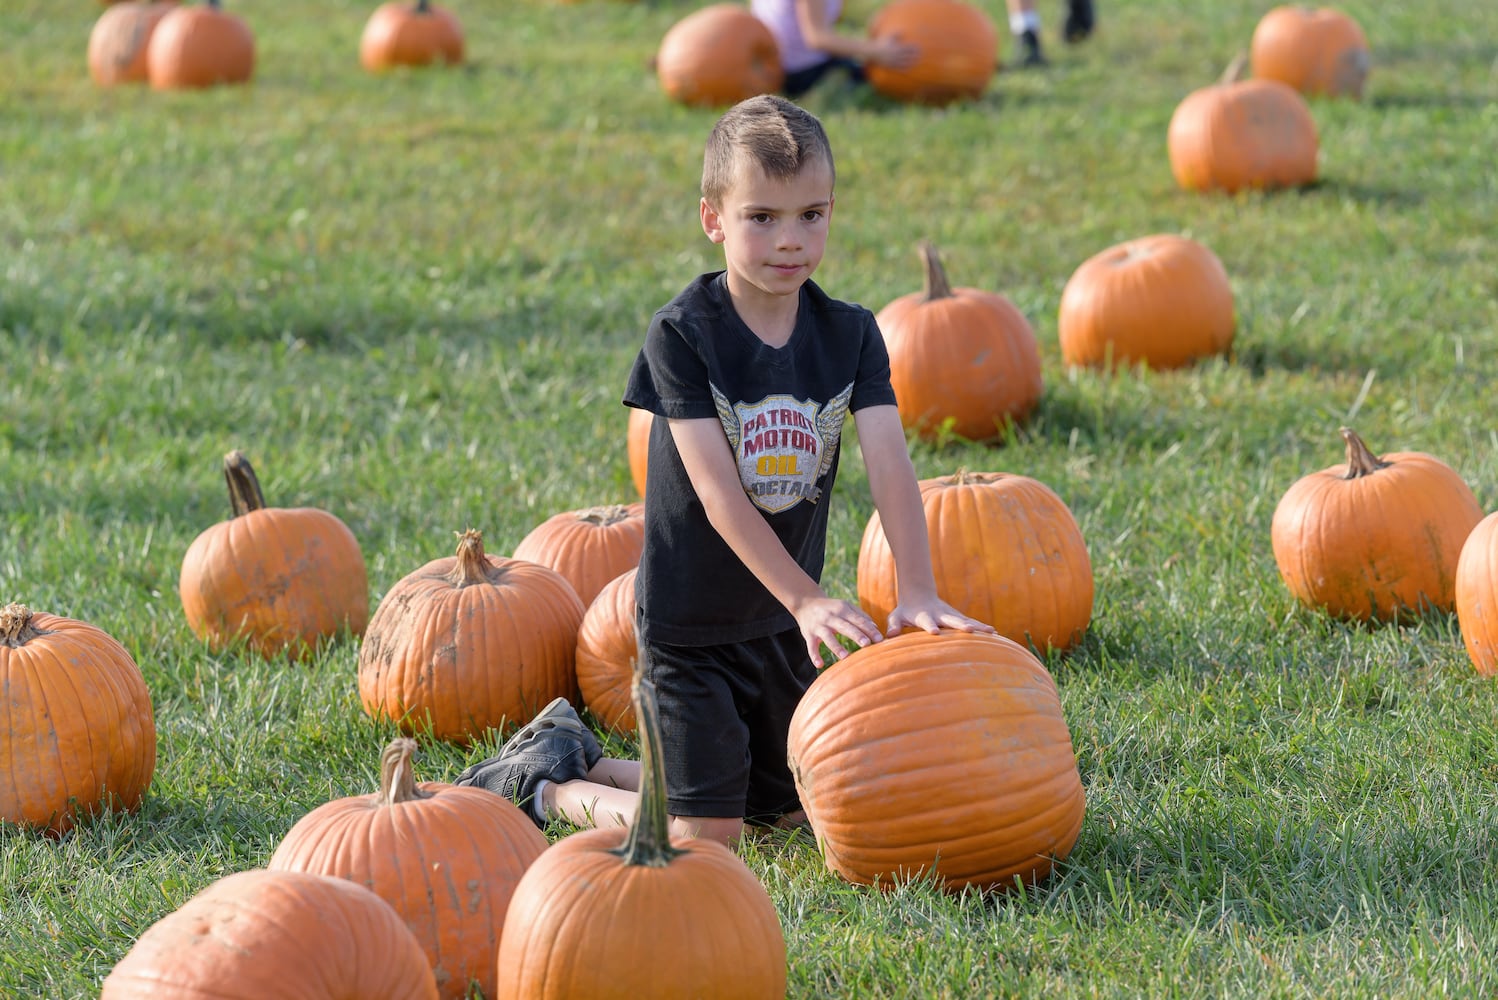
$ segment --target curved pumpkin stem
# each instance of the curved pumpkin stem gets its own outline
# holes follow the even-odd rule
[[[42,633],[30,624],[32,613],[26,605],[19,603],[11,603],[0,609],[0,644],[12,648],[19,648]]]
[[[1348,467],[1348,473],[1344,478],[1349,480],[1363,477],[1393,464],[1386,462],[1374,455],[1355,431],[1345,426],[1340,428],[1339,432],[1346,443],[1346,452]]]
[[[488,581],[489,563],[483,546],[482,533],[474,529],[468,529],[458,534],[459,542],[456,552],[457,564],[447,578],[455,588],[460,589],[472,585]]]
[[[627,506],[617,504],[613,505],[596,506],[580,511],[577,516],[577,520],[605,527],[627,519],[631,516],[631,512]]]
[[[936,248],[930,240],[923,240],[918,246],[925,268],[925,274],[922,301],[927,302],[952,297],[952,289]]]
[[[638,651],[631,681],[631,699],[637,722],[641,751],[641,778],[637,812],[624,844],[613,852],[630,866],[667,867],[676,856],[685,852],[671,845],[663,756],[656,696],[653,684],[643,676],[645,654],[642,644]]]
[[[392,740],[382,752],[381,763],[380,791],[376,795],[379,806],[391,806],[410,801],[430,798],[432,794],[417,787],[411,762],[417,749],[417,741],[406,737],[399,737]]]
[[[415,6],[415,12],[419,14],[427,14],[431,12],[429,0],[418,0]]]
[[[253,511],[264,509],[266,504],[258,479],[247,457],[242,451],[235,449],[225,455],[222,461],[234,518]]]
[[[1244,73],[1250,60],[1247,52],[1239,51],[1226,67],[1219,78],[1218,83],[1224,85],[1236,83],[1244,78]]]

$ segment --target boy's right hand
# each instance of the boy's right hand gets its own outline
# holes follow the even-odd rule
[[[870,48],[864,60],[871,64],[883,66],[893,69],[907,69],[914,64],[919,55],[919,50],[915,45],[902,41],[897,37],[892,36],[870,40]]]
[[[851,652],[840,642],[841,636],[850,639],[861,648],[882,640],[883,636],[874,621],[857,604],[824,596],[806,601],[794,612],[798,626],[807,644],[807,650],[811,661],[819,670],[826,666],[820,648],[825,645],[837,660],[843,660]]]

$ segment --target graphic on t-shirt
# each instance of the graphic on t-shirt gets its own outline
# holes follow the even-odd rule
[[[766,512],[779,513],[804,500],[816,504],[822,491],[817,482],[830,469],[838,444],[854,386],[851,381],[845,389],[823,406],[812,400],[797,400],[786,394],[769,395],[754,403],[730,403],[715,384],[710,386],[721,422],[737,462],[741,481],[752,502]]]

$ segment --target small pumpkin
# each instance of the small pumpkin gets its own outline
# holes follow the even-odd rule
[[[553,569],[567,579],[586,608],[606,583],[638,564],[644,543],[644,506],[636,504],[597,506],[553,515],[531,530],[515,547],[512,557],[531,561]]]
[[[1218,257],[1204,244],[1176,234],[1157,234],[1117,244],[1089,258],[1075,270],[1064,287],[1059,309],[1058,334],[1063,362],[1074,367],[1126,367],[1140,362],[1154,369],[1172,369],[1230,351],[1236,327],[1234,295],[1226,271]]]
[[[576,667],[579,687],[584,703],[594,717],[609,728],[619,733],[632,734],[636,731],[636,721],[631,699],[631,680],[637,659],[637,641],[635,586],[638,572],[634,567],[606,584],[588,607],[578,632]]]
[[[1167,142],[1170,165],[1178,185],[1185,190],[1235,192],[1246,189],[1272,189],[1309,185],[1317,180],[1319,141],[1316,126],[1304,98],[1292,87],[1273,79],[1237,79],[1243,62],[1235,61],[1218,83],[1193,91],[1175,108],[1168,127]]]
[[[369,890],[340,879],[308,873],[254,869],[223,876],[147,929],[104,979],[99,1000],[263,1000],[270,997],[300,1000],[339,1000],[353,996],[367,1000],[436,1000],[438,995],[432,970],[413,932],[390,906]]]
[[[1346,462],[1307,475],[1294,482],[1278,502],[1271,523],[1271,542],[1277,567],[1290,592],[1302,604],[1340,618],[1365,621],[1406,619],[1430,609],[1453,611],[1458,561],[1465,541],[1484,515],[1471,489],[1452,468],[1430,454],[1400,451],[1377,457],[1350,427],[1339,430],[1346,444]]]
[[[615,827],[579,831],[556,842],[524,873],[511,899],[498,958],[499,999],[568,997],[621,1000],[661,996],[710,997],[716,1000],[780,1000],[786,992],[786,948],[776,909],[760,880],[732,850],[713,840],[670,836],[660,731],[653,687],[635,672],[631,694],[640,732],[641,776],[638,811],[628,831]]]
[[[436,738],[466,743],[507,722],[525,721],[553,698],[576,696],[575,647],[584,608],[570,584],[555,571],[530,561],[486,555],[480,531],[461,532],[455,556],[431,560],[393,585],[375,610],[358,655],[358,685],[363,708],[373,719],[393,718],[404,732],[428,732]]]
[[[163,0],[159,2],[139,2],[129,0],[109,7],[100,15],[90,33],[87,56],[91,77],[99,86],[113,86],[125,83],[144,83],[148,80],[147,51],[149,39],[160,20],[176,6],[175,0]]]
[[[375,72],[402,66],[421,67],[440,61],[449,64],[461,63],[464,57],[465,41],[462,26],[451,10],[425,0],[417,0],[413,3],[393,2],[381,4],[366,21],[360,44],[360,62],[365,69]]]
[[[157,742],[151,698],[141,672],[127,650],[110,635],[88,623],[31,610],[21,603],[12,603],[0,608],[0,691],[4,692],[7,723],[0,727],[0,764],[6,771],[0,783],[0,820],[60,835],[71,828],[78,817],[105,809],[136,810],[152,779],[157,757]]]
[[[798,703],[789,728],[788,754],[797,789],[830,870],[851,882],[888,888],[897,881],[928,874],[948,889],[1003,887],[1043,879],[1076,843],[1085,811],[1085,795],[1055,682],[1038,659],[1023,647],[1001,636],[944,631],[938,634],[909,632],[857,650],[821,673]]]
[[[914,45],[919,52],[913,65],[901,68],[870,64],[865,68],[869,82],[876,91],[892,100],[937,105],[981,97],[998,67],[998,38],[994,23],[984,10],[963,0],[891,0],[876,11],[868,26],[869,37],[877,39],[893,37]]]
[[[1472,531],[1463,545],[1459,555],[1455,580],[1454,601],[1461,635],[1470,658],[1478,673],[1489,677],[1498,675],[1498,511],[1485,517]]]
[[[446,1000],[469,997],[472,983],[478,982],[485,996],[495,996],[495,958],[511,897],[522,874],[546,849],[547,841],[528,816],[507,799],[483,789],[436,782],[416,783],[412,767],[416,742],[404,737],[390,741],[381,756],[380,789],[376,794],[339,798],[314,808],[295,823],[273,853],[267,867],[273,871],[309,872],[348,880],[366,888],[388,903],[410,928],[435,975],[437,991]]]
[[[223,9],[220,0],[207,0],[202,4],[179,6],[163,17],[152,34],[147,49],[148,82],[155,89],[199,88],[247,82],[252,77],[255,63],[255,39],[252,31],[240,17]]]
[[[270,658],[284,651],[298,659],[343,630],[362,635],[368,620],[368,578],[362,552],[351,530],[333,514],[317,508],[268,508],[254,469],[242,451],[234,450],[224,456],[223,465],[233,516],[205,530],[194,539],[184,557],[179,578],[179,593],[189,626],[217,652],[241,638],[262,655]]]
[[[654,418],[654,414],[646,410],[630,407],[627,428],[627,455],[632,481],[640,497],[645,496],[649,448],[649,439]]]
[[[1264,15],[1255,27],[1250,48],[1250,68],[1255,77],[1277,80],[1307,95],[1361,98],[1371,67],[1371,55],[1367,39],[1358,23],[1346,13],[1330,7],[1315,8],[1302,5],[1285,5],[1273,8]]]
[[[739,3],[716,3],[697,9],[674,23],[662,38],[654,62],[659,85],[672,100],[691,106],[727,106],[757,95],[779,91],[784,79],[777,43],[767,26]]]
[[[889,353],[891,380],[903,426],[930,440],[949,432],[970,440],[991,440],[1029,417],[1042,393],[1041,359],[1034,331],[1022,313],[1003,295],[968,287],[952,288],[934,245],[926,241],[919,246],[926,273],[923,291],[903,295],[888,303],[876,316]]]
[[[1066,650],[1076,643],[1090,625],[1094,592],[1092,568],[1082,531],[1065,503],[1047,485],[1029,477],[1000,473],[975,473],[962,470],[951,476],[921,480],[920,487],[934,576],[939,596],[963,613],[994,626],[1003,636],[1044,649]],[[883,631],[898,601],[895,560],[877,512],[868,521],[859,550],[856,575],[859,603]]]

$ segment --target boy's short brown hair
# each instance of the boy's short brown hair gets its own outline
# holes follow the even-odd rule
[[[749,154],[769,178],[786,181],[797,176],[807,163],[821,158],[833,172],[833,157],[828,138],[819,119],[790,101],[774,95],[760,95],[733,105],[715,124],[706,143],[701,185],[702,197],[717,208],[733,182],[741,154]]]

